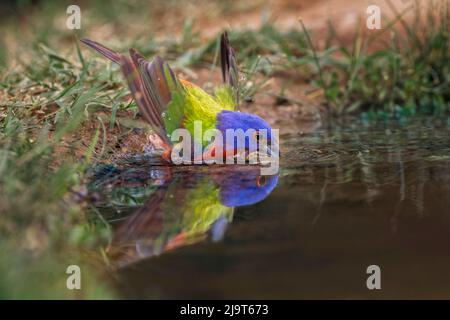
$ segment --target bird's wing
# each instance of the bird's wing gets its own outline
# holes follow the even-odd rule
[[[179,81],[167,63],[157,55],[151,62],[148,61],[134,49],[130,49],[130,55],[140,74],[144,85],[156,107],[160,114],[164,113],[167,106],[171,100],[171,92],[182,88]]]
[[[148,83],[145,83],[144,76],[139,71],[135,63],[129,58],[122,55],[121,62],[122,71],[127,81],[130,91],[138,106],[140,112],[143,117],[152,127],[158,135],[167,145],[171,144],[170,140],[168,139],[161,113],[160,112],[160,107],[159,101],[156,101],[149,91],[148,88]]]
[[[233,215],[233,209],[224,205],[220,202],[220,190],[210,178],[206,178],[197,182],[194,188],[191,189],[187,192],[183,220],[183,229],[187,235],[193,235],[207,232],[218,219],[223,216],[230,222],[231,222]]]
[[[169,66],[164,60],[157,56],[150,62],[135,50],[130,48],[131,59],[113,51],[98,43],[88,39],[81,40],[86,44],[110,60],[121,65],[129,87],[143,117],[154,129],[167,145],[171,145],[169,137],[175,129],[184,127],[193,133],[192,129],[194,121],[202,121],[205,130],[215,126],[216,116],[222,109],[235,110],[237,105],[237,71],[233,49],[229,47],[227,38],[225,33],[222,40],[222,55],[229,57],[221,63],[226,65],[226,71],[222,73],[228,84],[218,87],[214,98],[199,87],[187,81],[177,78]]]
[[[118,64],[120,64],[121,54],[117,53],[110,49],[104,46],[99,43],[89,39],[82,39],[81,42],[82,42],[95,50],[100,53],[107,58],[114,62]]]
[[[172,100],[174,91],[184,92],[184,87],[173,72],[169,66],[164,60],[157,56],[150,62],[148,61],[134,49],[130,49],[130,53],[131,59],[108,48],[94,41],[87,39],[80,40],[101,54],[112,61],[121,65],[125,77],[133,97],[137,104],[140,112],[143,117],[152,127],[167,145],[171,144],[167,134],[167,122],[173,119],[165,120],[164,118],[168,106]],[[176,119],[179,124],[181,120]],[[182,118],[182,114],[178,117]]]
[[[235,104],[235,109],[239,104],[239,75],[237,65],[236,58],[234,50],[230,45],[228,37],[227,32],[224,32],[221,36],[221,44],[220,49],[221,65],[222,75],[223,81],[231,87],[232,94]]]
[[[144,87],[150,99],[154,105],[154,108],[160,116],[161,122],[165,128],[166,136],[169,137],[173,130],[179,128],[183,127],[183,121],[185,117],[185,109],[187,86],[187,82],[178,79],[167,63],[157,55],[151,63],[146,60],[138,53],[131,48],[130,54],[135,65],[138,69]]]
[[[165,242],[167,243],[166,236],[163,232],[164,228],[164,212],[161,207],[163,203],[166,192],[166,187],[161,187],[151,194],[145,204],[140,207],[133,213],[115,230],[111,245],[108,249],[109,255],[117,266],[121,267],[140,260],[160,253]]]

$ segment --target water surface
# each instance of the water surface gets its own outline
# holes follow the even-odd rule
[[[422,120],[404,124],[395,123],[372,125],[357,123],[319,130],[305,135],[281,135],[282,160],[279,176],[261,177],[257,168],[237,166],[233,167],[169,167],[150,164],[145,157],[131,165],[105,167],[91,186],[102,195],[98,208],[114,229],[113,241],[108,251],[116,274],[115,286],[120,297],[129,298],[425,298],[450,298],[450,141],[450,126],[430,120]],[[381,267],[382,290],[367,290],[367,267],[374,264]]]

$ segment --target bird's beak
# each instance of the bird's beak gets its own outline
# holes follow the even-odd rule
[[[263,145],[263,146],[260,150],[260,158],[265,159],[263,158],[267,158],[280,157],[279,146],[277,142],[273,142],[269,145],[270,144]]]

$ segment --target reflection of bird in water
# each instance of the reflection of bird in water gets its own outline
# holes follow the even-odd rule
[[[222,239],[227,226],[232,220],[234,207],[253,204],[263,200],[276,187],[278,180],[278,176],[261,176],[259,167],[240,166],[238,167],[223,167],[212,170],[192,170],[193,167],[160,167],[154,170],[161,170],[157,175],[154,171],[150,175],[157,176],[159,180],[156,184],[151,184],[156,180],[142,178],[141,183],[145,181],[141,188],[149,190],[148,200],[123,220],[115,231],[109,253],[119,266],[159,254],[165,251],[200,241],[209,237],[214,241]],[[101,183],[105,186],[113,180],[115,185],[110,189],[110,193],[114,193],[114,188],[127,188],[131,191],[140,195],[147,193],[142,190],[136,191],[137,182],[135,173],[131,175],[131,185],[126,172],[116,175],[112,175]],[[130,202],[126,202],[121,206],[122,210]],[[116,207],[120,201],[116,199],[115,203]],[[133,207],[136,202],[130,203]]]

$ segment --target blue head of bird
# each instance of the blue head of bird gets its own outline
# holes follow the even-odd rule
[[[277,142],[273,134],[272,128],[265,120],[258,116],[253,114],[241,112],[224,110],[217,115],[217,127],[221,132],[224,138],[224,150],[233,150],[237,152],[245,151],[249,153],[265,151],[272,155],[273,153],[269,146],[271,146]],[[249,132],[251,133],[244,136],[244,140],[239,143],[238,139],[239,135],[235,134],[240,130],[244,133]],[[229,129],[234,135],[230,137],[227,133]],[[261,150],[261,147],[265,147],[265,150]]]

